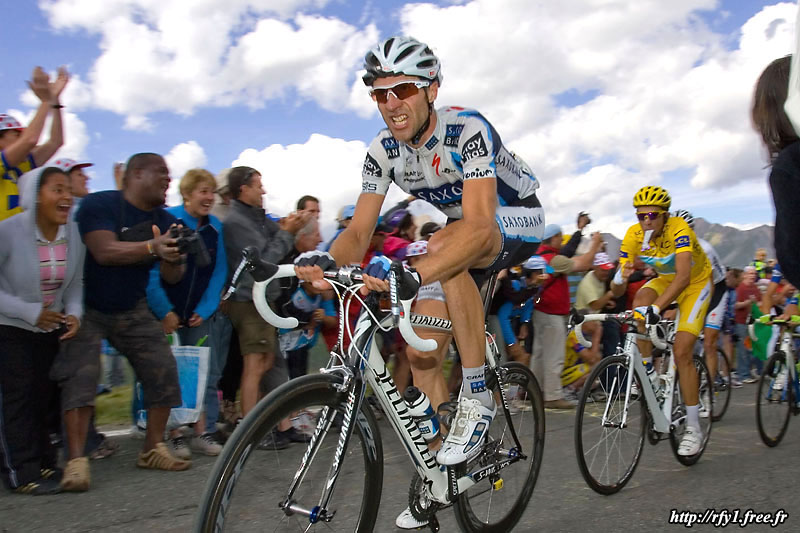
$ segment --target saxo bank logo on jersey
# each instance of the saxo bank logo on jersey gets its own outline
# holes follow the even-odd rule
[[[368,153],[365,160],[362,171],[363,175],[374,177],[382,177],[382,172],[380,167],[376,160]]]
[[[488,155],[488,151],[485,142],[481,133],[479,132],[466,141],[462,149],[462,164],[464,164],[476,157],[483,157]]]
[[[499,207],[496,212],[496,218],[500,224],[501,230],[506,237],[521,239],[525,241],[539,242],[542,236],[544,215],[542,208]]]

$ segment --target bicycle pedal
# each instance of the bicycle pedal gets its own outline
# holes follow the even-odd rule
[[[496,491],[502,490],[504,484],[502,478],[499,478],[492,483],[493,490]]]

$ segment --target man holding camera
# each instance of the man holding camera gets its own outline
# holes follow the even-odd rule
[[[223,371],[225,356],[211,337],[211,318],[217,310],[227,274],[227,270],[221,222],[210,213],[215,200],[216,179],[205,169],[190,169],[181,180],[179,188],[184,204],[170,208],[166,211],[175,216],[182,228],[178,237],[178,246],[181,253],[186,253],[186,274],[177,284],[171,284],[162,279],[157,265],[151,271],[147,294],[148,305],[161,322],[165,334],[176,333],[181,345],[210,347],[207,381],[197,385],[205,388],[204,412],[195,425],[195,436],[191,440],[191,448],[206,455],[218,455],[223,447],[215,429],[219,410],[217,391],[217,383]],[[190,447],[178,430],[171,440],[173,454],[182,459],[191,458]]]
[[[312,216],[309,212],[293,213],[276,223],[268,218],[262,206],[264,191],[261,174],[253,168],[240,166],[232,168],[228,176],[228,183],[232,201],[223,229],[230,278],[240,262],[242,249],[251,245],[258,249],[263,260],[276,264],[294,249],[295,234],[308,223]],[[276,349],[276,330],[261,318],[252,301],[253,277],[245,271],[240,277],[238,286],[227,305],[227,312],[238,335],[243,359],[243,367],[241,385],[241,405],[244,416],[258,403],[260,395],[260,383],[263,376],[273,368]],[[280,291],[277,283],[269,286],[267,290],[269,300],[274,300]]]
[[[161,155],[143,152],[130,157],[125,170],[122,190],[97,192],[86,196],[77,215],[79,229],[87,249],[84,277],[85,295],[85,312],[79,333],[64,345],[51,370],[51,376],[62,387],[62,406],[70,459],[62,483],[63,490],[88,491],[90,481],[88,459],[83,455],[88,422],[91,414],[100,372],[100,342],[105,337],[120,353],[125,354],[143,385],[145,406],[148,410],[148,425],[143,447],[137,462],[137,467],[174,471],[188,469],[192,463],[175,458],[162,441],[171,408],[182,403],[175,360],[160,324],[148,308],[145,295],[151,269],[157,261],[160,275],[167,283],[178,283],[185,273],[184,258],[169,231],[178,221],[163,209],[170,180],[168,166]]]

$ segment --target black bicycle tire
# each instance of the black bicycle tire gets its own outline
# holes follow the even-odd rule
[[[732,374],[729,358],[721,348],[717,348],[718,358],[720,355],[728,371],[727,375],[728,377],[727,388],[724,394],[724,400],[722,400],[719,410],[717,408],[718,402],[716,396],[714,403],[714,412],[712,418],[713,423],[721,420],[726,412],[729,405],[732,392],[731,378]],[[721,375],[721,370],[718,364],[718,375]]]
[[[794,390],[791,383],[788,383],[788,388],[789,398],[787,402],[785,419],[781,428],[777,436],[773,438],[766,434],[763,426],[761,412],[761,405],[764,395],[762,392],[765,384],[770,377],[770,371],[774,366],[776,361],[782,360],[782,362],[785,366],[785,353],[781,350],[777,350],[773,354],[766,362],[758,383],[756,401],[756,420],[757,426],[762,442],[769,447],[775,447],[781,442],[787,431],[794,401]]]
[[[647,427],[650,422],[650,416],[641,393],[638,399],[633,401],[638,402],[642,411],[641,416],[642,422],[639,442],[633,462],[621,478],[615,484],[604,484],[594,478],[589,469],[584,456],[583,434],[582,430],[585,405],[591,393],[591,385],[601,374],[605,369],[613,364],[619,364],[627,366],[627,356],[612,356],[603,359],[591,372],[582,391],[576,411],[576,419],[574,433],[575,450],[579,468],[584,479],[591,489],[603,495],[610,495],[619,492],[631,479],[641,459]],[[633,373],[635,381],[641,392],[642,386],[637,374]]]
[[[709,413],[709,419],[708,430],[704,435],[704,442],[700,450],[697,454],[690,456],[683,456],[678,454],[678,450],[680,445],[675,434],[675,430],[671,429],[669,435],[670,444],[674,455],[679,462],[685,466],[691,466],[697,463],[703,454],[708,444],[713,426],[713,418]],[[701,365],[701,372],[705,372],[706,382],[709,386],[713,386],[707,366],[703,358],[697,357],[693,357],[694,362]],[[676,369],[674,387],[678,388],[680,385],[679,374]],[[710,397],[712,412],[713,414],[713,393]],[[702,383],[702,378],[698,377],[699,383]],[[673,402],[675,399],[675,394],[673,394]]]
[[[454,504],[454,510],[457,522],[462,531],[466,533],[501,533],[512,531],[521,518],[529,503],[540,471],[545,438],[545,425],[544,402],[540,386],[531,370],[526,366],[517,362],[509,362],[500,366],[510,371],[525,374],[528,385],[527,389],[532,401],[532,411],[536,428],[534,432],[536,441],[533,448],[533,452],[527,455],[532,458],[527,480],[516,502],[502,520],[493,524],[486,524],[480,521],[473,511],[469,501],[469,492],[460,494]],[[497,416],[504,416],[503,410],[498,407],[499,411]],[[491,381],[496,386],[496,379]]]
[[[198,533],[220,532],[224,516],[218,516],[225,493],[233,491],[233,486],[229,484],[237,469],[239,461],[248,445],[259,442],[265,432],[291,412],[301,409],[303,405],[341,405],[346,395],[334,387],[342,382],[341,377],[329,374],[315,374],[294,379],[278,388],[261,400],[251,412],[245,417],[231,436],[215,464],[205,486],[194,531]],[[358,423],[353,431],[361,444],[365,465],[365,486],[360,518],[355,530],[359,533],[373,532],[379,509],[383,479],[383,455],[382,444],[376,419],[367,403],[362,401],[360,412],[365,417],[367,428]],[[368,451],[365,439],[370,439],[374,449]],[[366,430],[372,435],[365,435]]]

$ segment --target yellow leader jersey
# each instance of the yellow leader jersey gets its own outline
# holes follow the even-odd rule
[[[33,157],[29,154],[26,159],[15,167],[8,165],[4,152],[0,152],[0,221],[22,212],[19,202],[19,195],[17,181],[23,174],[32,170],[36,167]]]
[[[683,218],[673,216],[668,219],[660,236],[650,241],[643,250],[644,231],[638,223],[629,228],[622,242],[620,253],[620,267],[627,263],[632,263],[637,257],[650,266],[662,277],[671,282],[676,273],[675,266],[675,257],[681,253],[691,253],[692,263],[690,284],[709,279],[711,275],[711,265],[704,252],[694,232]]]

